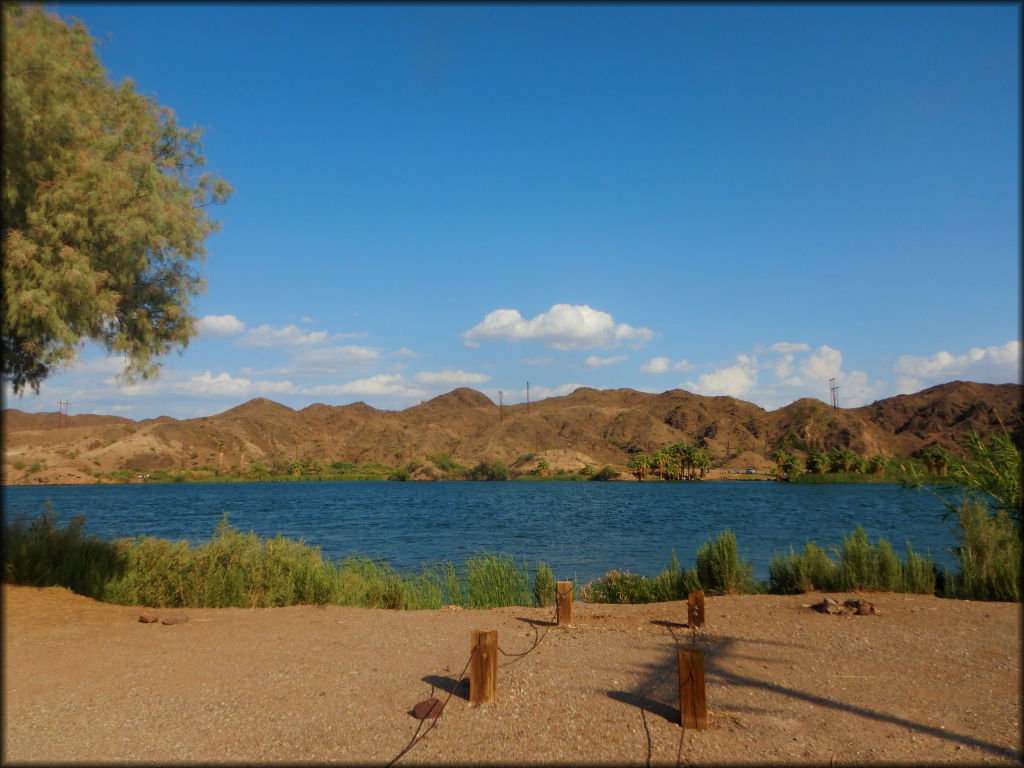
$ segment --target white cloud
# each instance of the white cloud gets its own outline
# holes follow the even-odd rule
[[[229,314],[223,315],[206,315],[198,321],[198,331],[201,336],[208,337],[221,337],[232,336],[241,333],[245,328],[245,324],[233,315]]]
[[[595,355],[590,355],[585,359],[584,363],[587,367],[596,368],[604,366],[618,364],[628,359],[628,356],[615,356],[607,358],[600,358]]]
[[[800,373],[810,378],[825,379],[838,376],[840,372],[842,356],[841,352],[826,345],[821,345],[810,356],[800,364]]]
[[[611,348],[627,342],[635,346],[641,346],[653,336],[653,332],[645,328],[636,328],[623,323],[616,324],[610,314],[592,308],[587,305],[556,304],[549,310],[527,321],[516,309],[498,309],[490,313],[476,326],[461,335],[465,340],[475,344],[477,339],[486,340],[505,339],[511,341],[528,340],[537,341],[551,348],[561,350],[603,348]]]
[[[377,349],[363,346],[334,346],[314,349],[300,349],[292,356],[293,364],[286,369],[289,373],[308,375],[337,375],[357,370],[375,362],[379,359],[380,353]]]
[[[316,331],[306,332],[293,325],[289,325],[283,328],[275,328],[268,324],[264,324],[250,330],[239,342],[239,346],[262,348],[287,347],[303,345],[313,345],[325,342],[329,336],[326,331]]]
[[[810,345],[803,343],[780,342],[770,346],[769,349],[772,351],[784,354],[789,355],[810,351]]]
[[[919,385],[917,391],[921,388],[922,380],[944,383],[957,378],[990,383],[1005,383],[1020,381],[1021,343],[1017,340],[1011,340],[1002,345],[983,348],[972,348],[963,354],[954,355],[944,350],[929,356],[900,355],[892,370],[900,376],[901,388],[913,384]]]
[[[554,361],[554,357],[548,356],[549,357],[529,358],[525,358],[521,360],[522,363],[527,365],[541,367],[551,365]]]
[[[553,388],[540,385],[531,385],[529,389],[529,397],[531,402],[535,402],[550,397],[555,397],[569,394],[577,389],[588,385],[578,382],[571,382]],[[527,390],[524,388],[513,393],[520,398],[522,402],[526,402]]]
[[[253,381],[244,377],[233,377],[225,371],[215,376],[209,371],[190,376],[187,380],[174,382],[173,387],[179,394],[245,399],[272,394],[286,394],[295,392],[296,388],[289,381]]]
[[[740,354],[737,358],[737,364],[717,369],[711,373],[701,375],[696,383],[688,381],[686,387],[697,394],[710,395],[728,395],[739,398],[745,395],[757,385],[758,380],[756,358]]]
[[[461,386],[477,385],[487,382],[491,377],[484,374],[466,372],[460,369],[455,371],[425,372],[416,373],[412,378],[419,383],[435,386],[450,386],[454,387]]]
[[[312,318],[308,316],[305,316],[301,318],[301,322],[305,323],[306,324],[311,324],[314,322],[313,318]]]
[[[407,348],[402,348],[397,350],[392,354],[396,357],[403,358],[422,358],[428,356],[426,355],[417,353]]]
[[[681,371],[690,370],[694,368],[687,360],[683,359],[677,362],[673,363],[671,359],[663,356],[659,356],[651,359],[648,363],[641,367],[642,372],[650,374],[662,374],[670,370]]]
[[[428,394],[427,390],[410,383],[408,379],[401,375],[385,374],[381,374],[367,378],[355,380],[339,385],[321,385],[303,390],[304,394],[343,396],[380,396],[406,398],[422,398]]]

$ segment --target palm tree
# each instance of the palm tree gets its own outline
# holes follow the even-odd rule
[[[636,454],[631,460],[629,465],[630,469],[640,482],[644,480],[651,467],[651,457],[646,454]]]
[[[808,471],[818,474],[823,474],[829,469],[829,460],[828,455],[818,449],[809,455],[806,462],[806,467]]]
[[[710,453],[703,449],[697,449],[694,454],[694,467],[698,470],[700,479],[703,479],[708,469],[710,469],[712,463],[712,459]]]
[[[869,468],[873,473],[878,474],[882,473],[885,471],[887,463],[885,458],[880,454],[875,454],[870,459],[868,463]]]
[[[936,443],[927,448],[920,454],[930,472],[941,477],[946,476],[950,458],[949,453],[940,445]]]
[[[659,478],[663,480],[665,479],[664,471],[669,459],[669,455],[666,448],[661,448],[653,454],[652,461],[658,470]]]
[[[800,461],[796,456],[787,454],[780,467],[781,471],[785,474],[787,480],[791,480],[800,474]]]
[[[537,469],[540,475],[545,476],[549,473],[550,467],[549,462],[545,459],[540,459],[537,465]]]

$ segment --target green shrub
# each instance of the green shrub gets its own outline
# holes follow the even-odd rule
[[[2,549],[3,579],[7,583],[34,586],[63,586],[77,593],[98,599],[106,599],[106,583],[117,576],[124,569],[115,544],[103,541],[94,535],[83,536],[84,516],[74,516],[63,529],[58,523],[58,516],[48,500],[40,517],[30,522],[23,515],[3,527]]]
[[[807,541],[801,554],[797,555],[791,545],[789,557],[775,553],[769,567],[769,583],[771,591],[784,594],[801,593],[816,590],[834,590],[838,579],[835,565],[824,550],[813,541]]]
[[[504,606],[528,606],[533,604],[528,571],[525,562],[520,570],[511,555],[497,554],[485,552],[477,556],[467,557],[466,562],[467,603],[470,608],[483,609]]]
[[[533,591],[534,603],[539,607],[546,607],[554,604],[556,595],[556,580],[552,570],[546,563],[538,562],[534,577],[534,584]]]
[[[937,569],[929,554],[927,557],[923,557],[914,552],[909,541],[906,545],[907,559],[903,567],[902,590],[909,593],[924,594],[934,594],[937,586]]]
[[[504,481],[509,479],[510,475],[510,471],[506,465],[499,460],[482,460],[467,473],[470,480],[497,481]]]
[[[957,520],[960,531],[960,544],[953,550],[960,563],[960,573],[951,590],[956,596],[976,600],[1020,601],[1021,593],[1021,548],[1020,529],[1005,510],[991,511],[986,504],[976,499],[967,498],[956,508]]]
[[[709,594],[730,594],[755,591],[752,575],[753,566],[749,561],[740,562],[735,536],[727,529],[713,541],[709,540],[697,550],[697,574],[700,582]]]
[[[585,602],[619,604],[661,602],[686,599],[690,592],[698,591],[702,588],[696,570],[692,568],[684,572],[680,567],[673,549],[669,568],[652,578],[615,570],[608,571],[604,577],[593,581],[584,586],[581,591],[581,597]]]
[[[606,465],[591,477],[592,480],[597,481],[608,481],[616,479],[619,477],[619,473],[609,465]]]

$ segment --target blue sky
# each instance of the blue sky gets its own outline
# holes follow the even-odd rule
[[[122,361],[86,344],[77,363],[45,382],[39,395],[5,396],[5,407],[51,412],[65,399],[71,413],[110,413],[136,418],[211,416],[259,395],[298,409],[317,402],[401,409],[464,385],[513,403],[566,393],[580,386],[732,395],[772,410],[808,395],[828,402],[832,376],[843,408],[957,379],[1019,383],[1020,5],[590,5],[106,4],[65,3],[50,8],[85,22],[115,83],[128,76],[188,125],[201,126],[207,164],[237,188],[230,202],[215,212],[222,229],[208,239],[207,291],[193,307],[202,331],[181,355],[170,355],[159,378],[131,386],[116,383]]]

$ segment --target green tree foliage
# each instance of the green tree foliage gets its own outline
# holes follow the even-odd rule
[[[928,447],[921,453],[921,457],[930,472],[941,477],[946,476],[948,467],[950,462],[950,454],[940,445],[936,443]]]
[[[1013,442],[1008,432],[996,433],[986,442],[975,432],[971,432],[966,441],[966,446],[970,461],[953,463],[950,474],[953,482],[969,493],[980,495],[1020,525],[1022,520],[1021,461],[1021,451]]]
[[[12,3],[3,5],[3,163],[5,174],[1,209],[4,224],[3,309],[3,376],[18,393],[28,386],[36,390],[57,365],[71,362],[84,340],[91,339],[126,357],[125,378],[151,377],[159,367],[158,357],[185,346],[195,332],[196,319],[189,314],[191,299],[204,289],[195,265],[205,257],[204,240],[218,226],[205,212],[208,205],[225,202],[232,190],[226,182],[203,170],[199,130],[179,127],[172,111],[136,91],[130,79],[114,86],[97,57],[92,37],[81,23],[68,24],[38,7]]]
[[[629,468],[632,474],[640,481],[644,481],[651,468],[651,457],[646,454],[637,454],[632,457],[629,464]]]

